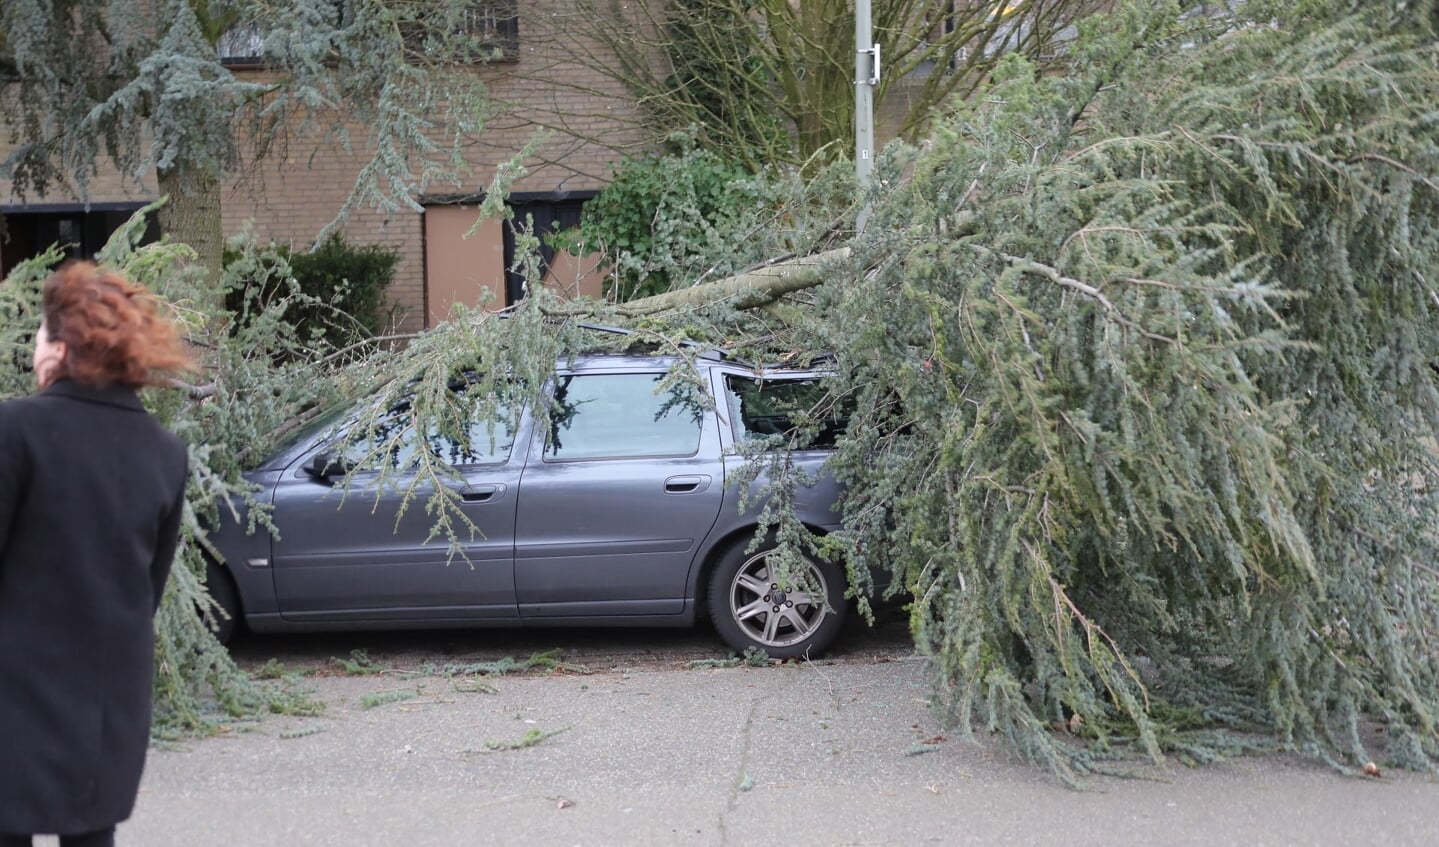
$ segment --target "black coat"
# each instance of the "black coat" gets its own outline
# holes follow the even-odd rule
[[[119,385],[95,389],[63,379],[35,396],[0,403],[0,833],[79,833],[105,828],[127,819],[133,808],[150,738],[153,670],[153,620],[176,549],[187,471],[187,453],[181,442],[145,411],[134,391]]]

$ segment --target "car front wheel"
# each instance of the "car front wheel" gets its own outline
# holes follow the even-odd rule
[[[842,626],[845,608],[842,568],[830,562],[805,558],[801,571],[782,579],[771,566],[772,544],[750,554],[741,542],[730,549],[718,563],[711,577],[708,596],[710,616],[720,636],[736,651],[759,650],[772,658],[816,657],[831,644]]]

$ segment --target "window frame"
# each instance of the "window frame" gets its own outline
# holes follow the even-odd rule
[[[495,34],[476,45],[475,54],[467,63],[479,65],[494,63],[516,63],[520,59],[519,37],[520,0],[468,0],[467,16],[490,19],[488,26]],[[216,43],[217,59],[224,67],[238,69],[262,69],[268,66],[262,47],[265,35],[259,19],[235,23],[221,35]],[[424,55],[422,46],[414,44],[410,35],[402,34],[407,55]],[[335,7],[342,19],[346,12],[345,5],[350,0],[340,0]],[[428,0],[403,0],[416,6]],[[243,44],[245,49],[235,49],[231,44]]]
[[[475,46],[475,54],[469,61],[473,64],[488,64],[494,62],[511,63],[519,61],[519,0],[468,0],[468,8],[464,13],[468,19],[484,21],[480,26],[466,26],[463,33],[476,36],[481,28],[490,30],[490,34]],[[423,44],[415,44],[409,34],[402,33],[408,53],[423,56]],[[409,3],[420,4],[428,0],[404,0]]]
[[[250,21],[233,25],[220,36],[216,43],[216,49],[221,65],[228,68],[259,68],[266,64],[262,48],[264,35],[260,29],[258,21]],[[234,52],[227,49],[227,41],[238,37],[240,33],[244,33],[244,41],[249,47],[248,52]]]

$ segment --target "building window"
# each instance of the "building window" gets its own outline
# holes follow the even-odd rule
[[[472,0],[456,11],[454,33],[468,39],[467,47],[475,61],[516,61],[519,56],[518,21],[519,15],[518,0]],[[425,48],[432,30],[423,23],[425,16],[417,13],[414,23],[404,32],[408,49],[422,56],[430,51]],[[410,0],[410,4],[423,8],[429,0]]]
[[[468,15],[467,30],[470,34],[479,38],[493,51],[498,51],[500,58],[507,61],[518,60],[519,54],[518,21],[519,17],[518,0],[489,0],[471,5]]]
[[[235,25],[222,35],[217,44],[217,48],[221,62],[226,65],[248,66],[261,64],[263,56],[263,42],[264,36],[257,22]]]
[[[519,58],[518,0],[470,0],[455,10],[452,34],[466,38],[466,50],[474,61],[515,61]],[[263,64],[265,33],[261,20],[234,25],[220,37],[216,47],[221,62],[228,66],[258,66]],[[405,0],[390,7],[401,10],[402,19],[399,24],[406,48],[417,56],[428,55],[433,29],[435,0]],[[336,4],[337,23],[346,19],[348,1]]]

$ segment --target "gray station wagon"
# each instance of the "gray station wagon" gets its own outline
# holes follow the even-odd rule
[[[709,402],[695,402],[692,380],[684,397],[664,379],[676,360],[646,355],[587,355],[566,363],[545,388],[545,398],[564,414],[514,414],[517,422],[475,421],[468,445],[434,432],[390,451],[388,475],[368,470],[360,457],[376,455],[368,445],[344,440],[333,417],[294,438],[248,476],[259,488],[256,500],[271,505],[276,534],[228,521],[210,536],[221,559],[210,567],[211,592],[230,619],[216,623],[223,640],[242,622],[255,632],[551,625],[688,626],[707,615],[722,638],[738,652],[754,647],[777,659],[818,654],[834,640],[846,610],[844,570],[838,563],[811,558],[779,579],[770,564],[771,541],[751,550],[763,504],[758,481],[735,484],[747,462],[757,461],[744,443],[785,432],[791,424],[783,409],[803,408],[817,390],[815,372],[756,369],[709,353],[698,358],[698,377]],[[422,504],[400,509],[404,476],[408,451],[429,450],[453,468],[454,504],[479,531],[457,549],[433,532],[435,519]],[[789,455],[814,483],[798,489],[796,513],[820,534],[836,531],[838,486],[821,468],[828,452],[819,446]]]

